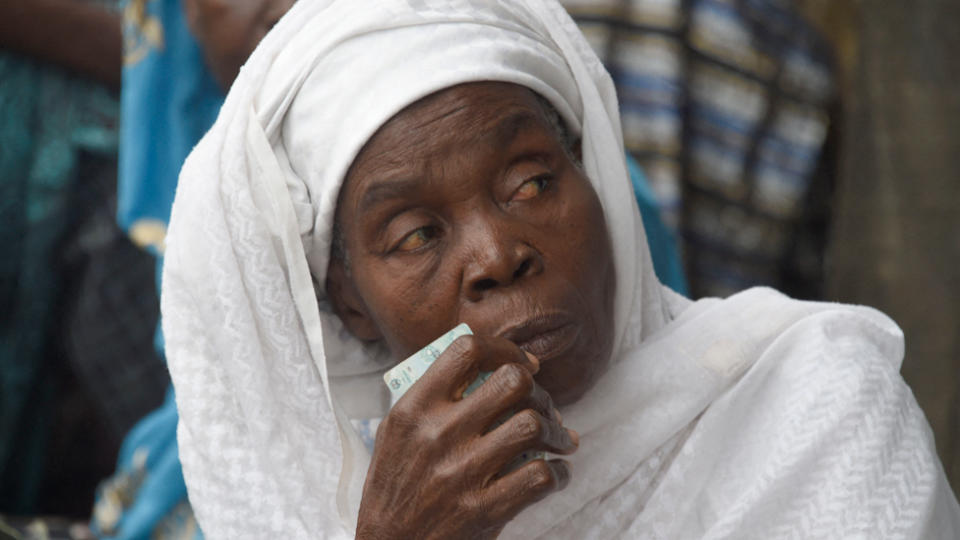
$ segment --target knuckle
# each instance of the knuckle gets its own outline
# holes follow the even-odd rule
[[[459,504],[462,510],[466,515],[475,516],[485,516],[487,513],[487,506],[481,495],[473,491],[468,491],[461,496],[459,500]]]
[[[443,444],[445,434],[442,424],[432,420],[421,410],[409,405],[402,406],[403,399],[393,407],[377,429],[376,439],[378,442],[387,440],[404,441],[420,445],[432,445]]]
[[[549,465],[542,459],[531,462],[528,478],[528,485],[531,490],[538,491],[548,490],[554,488],[554,477]]]
[[[399,401],[388,413],[378,427],[377,431],[378,437],[384,435],[402,430],[409,425],[408,417],[410,418],[406,412],[405,408]]]
[[[463,494],[459,499],[458,509],[463,517],[473,523],[475,527],[481,530],[485,530],[496,526],[493,516],[496,505],[491,503],[483,494],[477,491],[470,490]]]
[[[480,347],[479,339],[474,335],[464,335],[459,337],[451,343],[447,350],[451,352],[455,357],[464,360],[468,360],[477,356],[480,351]]]
[[[532,375],[525,369],[519,365],[514,363],[504,365],[497,369],[497,376],[504,391],[512,397],[518,398],[529,395],[533,388],[534,383]]]
[[[433,447],[437,445],[445,445],[447,440],[446,435],[447,431],[443,425],[437,422],[428,422],[421,423],[417,432],[417,441],[425,447]]]
[[[450,485],[462,480],[463,475],[459,468],[452,464],[446,461],[441,461],[432,466],[432,476],[442,485]]]
[[[381,425],[379,429],[395,429],[399,427],[409,426],[417,416],[417,408],[415,400],[401,398],[389,411],[384,421]]]
[[[426,447],[445,444],[448,429],[444,422],[420,409],[405,404],[402,398],[389,412],[377,430],[377,440],[384,438],[403,440]]]
[[[530,409],[526,409],[515,414],[515,428],[518,434],[521,439],[530,441],[539,439],[543,432],[543,426],[536,412]]]

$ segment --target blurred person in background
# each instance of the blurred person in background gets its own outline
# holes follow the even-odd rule
[[[165,232],[181,166],[187,154],[215,120],[225,93],[248,55],[273,24],[290,6],[293,0],[254,0],[232,1],[190,0],[129,0],[123,12],[124,57],[121,106],[118,221],[134,241],[156,257],[158,291]],[[100,485],[91,526],[98,535],[107,538],[190,538],[201,537],[187,499],[176,444],[177,414],[171,387],[162,406],[140,421],[127,436],[119,455],[116,473]],[[163,339],[157,330],[155,346],[162,356]]]
[[[146,341],[156,322],[157,297],[151,288],[151,261],[128,241],[114,221],[118,106],[115,92],[120,82],[121,40],[117,2],[73,0],[13,0],[0,3],[0,246],[0,401],[0,514],[20,515],[57,514],[83,519],[87,514],[96,482],[110,467],[121,437],[141,416],[159,404],[167,378],[165,367]]]
[[[823,297],[823,262],[834,181],[838,98],[831,48],[814,27],[801,16],[797,2],[766,0],[565,0],[566,5],[613,76],[619,96],[625,145],[646,171],[667,220],[679,231],[692,297],[725,296],[751,286],[767,285],[799,298],[815,299]]]

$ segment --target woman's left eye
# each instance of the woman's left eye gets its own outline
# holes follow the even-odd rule
[[[548,188],[551,178],[549,175],[541,175],[526,181],[515,191],[511,201],[521,201],[531,199],[543,193]]]
[[[395,249],[400,252],[410,252],[418,249],[424,246],[437,236],[437,230],[433,227],[420,227],[404,237]]]

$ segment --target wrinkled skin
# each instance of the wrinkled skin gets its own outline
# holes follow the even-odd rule
[[[615,279],[609,238],[597,196],[574,158],[531,90],[505,83],[471,83],[443,90],[410,106],[382,126],[355,159],[341,191],[336,218],[342,235],[342,255],[332,258],[326,289],[339,316],[358,339],[383,341],[399,361],[462,321],[470,325],[476,336],[460,337],[390,411],[379,430],[363,496],[358,524],[358,538],[493,537],[520,511],[565,485],[570,473],[565,460],[535,460],[505,474],[504,466],[523,450],[538,449],[564,455],[576,450],[579,435],[563,426],[553,403],[569,404],[580,398],[606,369],[612,344],[612,309]],[[493,376],[472,395],[462,399],[462,391],[482,371],[494,371]],[[494,427],[503,415],[512,415],[504,424]]]
[[[241,67],[263,37],[292,6],[296,0],[184,0],[184,9],[190,30],[202,45],[207,64],[224,91],[228,90],[238,74]]]

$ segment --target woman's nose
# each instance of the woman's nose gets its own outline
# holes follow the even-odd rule
[[[543,271],[543,261],[538,251],[527,242],[511,234],[511,231],[503,230],[493,225],[488,224],[472,238],[470,242],[475,242],[464,271],[464,286],[467,297],[472,301],[478,301],[497,290],[504,288],[523,278],[538,274]]]

